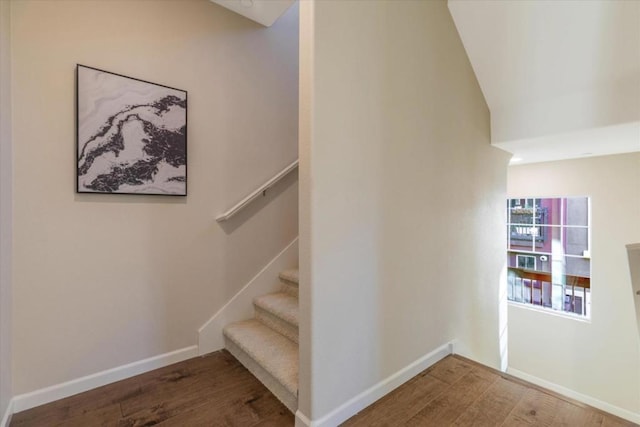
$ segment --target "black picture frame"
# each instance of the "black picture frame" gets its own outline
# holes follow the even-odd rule
[[[187,91],[83,65],[76,64],[76,193],[187,196]]]

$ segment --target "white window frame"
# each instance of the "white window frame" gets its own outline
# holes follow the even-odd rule
[[[544,256],[553,257],[553,253],[544,251],[536,245],[535,237],[531,239],[531,249],[512,248],[511,227],[516,226],[537,228],[541,227],[556,228],[560,230],[560,240],[564,247],[564,230],[575,228],[587,230],[586,250],[581,254],[571,254],[563,253],[563,258],[576,258],[589,260],[589,277],[591,277],[592,265],[591,253],[592,249],[592,205],[590,196],[572,195],[544,196],[507,197],[507,254],[516,252],[516,268],[523,268],[518,266],[520,257],[530,256],[534,258],[534,269],[537,269],[537,256]],[[587,225],[575,225],[563,224],[564,220],[559,224],[542,224],[536,223],[536,199],[573,199],[575,198],[583,198],[587,200]],[[591,286],[580,291],[576,288],[576,297],[580,293],[584,301],[584,307],[585,313],[579,314],[564,310],[564,301],[562,309],[544,307],[528,302],[508,299],[508,303],[525,308],[582,321],[590,322],[591,316]],[[533,218],[533,224],[511,223],[511,200],[524,200],[532,202]],[[567,206],[564,201],[560,206],[562,219]],[[571,288],[567,287],[564,294],[569,296]]]

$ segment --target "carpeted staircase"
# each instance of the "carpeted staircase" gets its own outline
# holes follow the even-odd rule
[[[255,318],[233,323],[226,326],[223,331],[227,350],[232,354],[277,397],[295,414],[297,408],[298,374],[298,269],[281,272],[280,277],[283,286],[280,292],[264,295],[254,299]]]

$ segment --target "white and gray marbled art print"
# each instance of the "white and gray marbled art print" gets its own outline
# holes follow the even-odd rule
[[[77,109],[78,143],[77,192],[109,193],[186,195],[186,132],[187,96],[186,92],[118,75],[84,66],[77,65]]]

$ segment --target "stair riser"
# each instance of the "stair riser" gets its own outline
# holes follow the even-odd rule
[[[265,310],[258,306],[254,306],[255,312],[255,318],[272,329],[288,338],[298,344],[298,327]]]
[[[225,336],[225,345],[228,351],[244,366],[282,402],[294,415],[298,406],[297,397],[288,390],[275,378],[230,339]]]
[[[298,286],[297,284],[290,282],[282,280],[282,291],[287,293],[297,298],[299,297]]]
[[[297,271],[295,270],[288,270],[290,271],[281,272],[279,276],[279,278],[283,281],[289,282],[293,283],[297,285],[299,282],[299,275]]]

